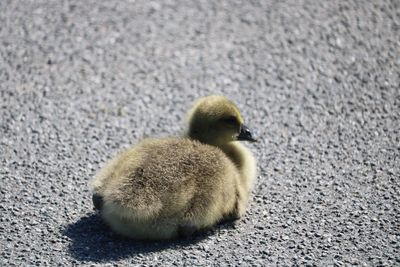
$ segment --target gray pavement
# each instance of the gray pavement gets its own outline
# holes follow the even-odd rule
[[[276,266],[400,266],[400,1],[274,1],[174,1],[119,0],[97,1],[0,0],[0,266],[136,265],[191,266],[229,265]],[[112,233],[92,210],[88,182],[104,162],[118,151],[147,136],[177,135],[183,130],[184,114],[195,98],[214,93],[224,94],[238,103],[248,124],[254,128],[261,141],[250,146],[258,160],[259,175],[246,216],[234,225],[223,225],[192,240],[161,243],[144,243],[123,239]]]

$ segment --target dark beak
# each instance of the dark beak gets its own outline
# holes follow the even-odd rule
[[[248,128],[247,126],[243,125],[241,126],[241,130],[238,136],[237,135],[237,140],[241,141],[245,141],[256,142],[257,140],[253,138],[251,132]]]

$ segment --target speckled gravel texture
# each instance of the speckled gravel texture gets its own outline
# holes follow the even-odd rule
[[[144,265],[181,266],[350,266],[400,266],[400,1],[274,1],[174,1],[118,0],[96,1],[0,0],[0,251],[0,266],[66,266],[71,265],[126,266]],[[246,216],[234,225],[222,225],[191,240],[162,243],[142,243],[121,238],[111,232],[92,209],[88,182],[108,158],[144,137],[180,134],[184,128],[185,112],[197,97],[217,93],[226,95],[238,104],[248,125],[254,129],[261,142],[249,145],[258,160],[259,175]]]

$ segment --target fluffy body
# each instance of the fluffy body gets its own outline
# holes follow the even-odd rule
[[[156,139],[145,139],[133,147],[121,153],[105,165],[93,181],[92,186],[97,197],[101,197],[101,205],[95,203],[101,212],[104,219],[114,231],[122,235],[136,239],[149,240],[155,240],[176,238],[180,235],[189,235],[194,231],[210,227],[222,220],[231,220],[239,218],[244,214],[253,182],[256,175],[256,165],[255,160],[250,151],[237,141],[222,142],[218,139],[218,145],[201,142],[196,138],[190,137],[190,129],[188,135],[184,137],[175,137]]]

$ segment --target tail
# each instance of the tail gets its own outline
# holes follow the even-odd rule
[[[93,205],[95,210],[101,210],[102,206],[103,208],[103,202],[104,204],[103,197],[98,193],[96,192],[92,194],[92,199]]]

